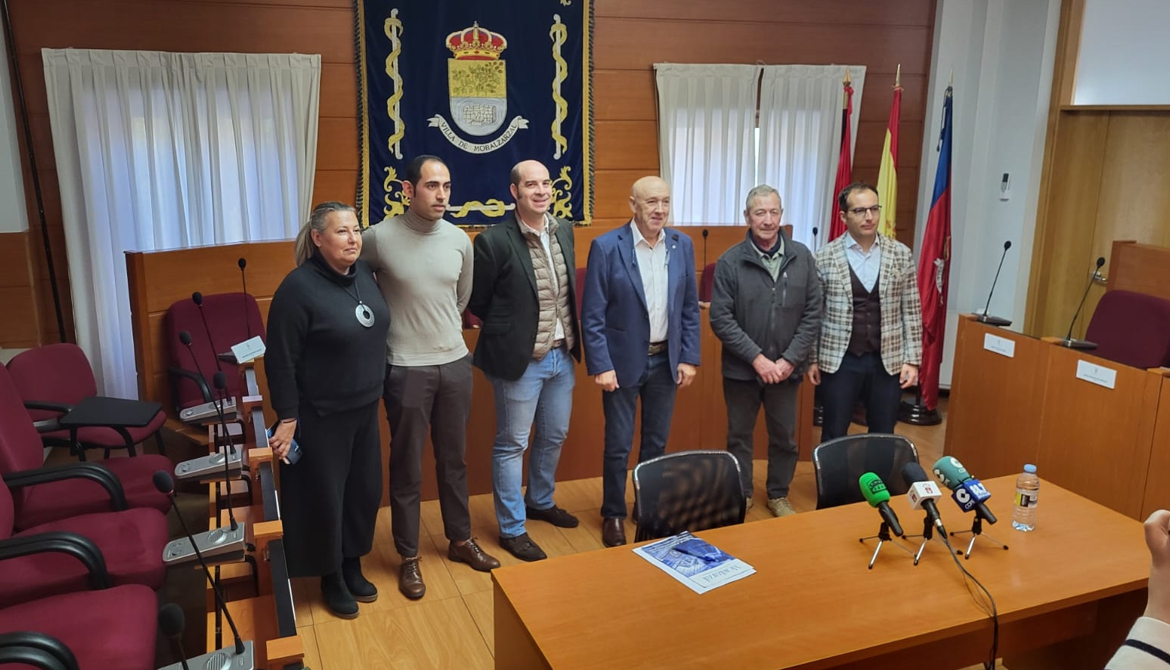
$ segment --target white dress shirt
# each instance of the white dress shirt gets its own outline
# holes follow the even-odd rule
[[[878,242],[875,238],[868,252],[863,251],[861,246],[849,232],[845,232],[845,255],[851,268],[867,291],[872,291],[878,279],[881,261],[881,250]]]
[[[631,221],[630,226],[632,231],[637,261],[647,303],[650,331],[650,343],[666,342],[668,335],[668,252],[665,240],[665,230],[660,230],[656,243],[651,247],[649,243],[643,236],[635,223]]]
[[[529,226],[520,216],[516,216],[524,231],[538,236],[543,247],[548,264],[553,292],[554,301],[559,294],[559,283],[555,261],[552,255],[549,227],[551,222],[549,216],[546,212],[545,224],[540,232]],[[562,320],[557,317],[555,327],[554,340],[561,340],[565,338]],[[568,271],[575,271],[574,268]]]

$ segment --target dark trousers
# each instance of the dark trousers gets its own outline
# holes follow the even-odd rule
[[[899,382],[900,375],[891,375],[886,371],[879,353],[872,352],[861,355],[845,354],[838,370],[833,373],[822,373],[822,397],[823,419],[822,442],[847,435],[856,401],[860,398],[866,409],[866,421],[870,433],[894,433],[902,392]]]
[[[641,433],[638,462],[642,462],[663,455],[669,434],[677,388],[669,363],[669,356],[663,352],[649,357],[648,367],[637,383],[629,387],[620,387],[611,392],[603,392],[603,410],[605,418],[605,434],[603,472],[603,503],[601,511],[602,518],[625,518],[627,513],[625,495],[628,462],[633,440],[635,419],[638,400],[642,402],[641,421]]]
[[[777,384],[764,384],[758,380],[746,381],[723,378],[723,387],[728,416],[727,449],[739,462],[742,485],[745,496],[751,496],[753,491],[753,434],[761,404],[763,405],[768,436],[768,463],[766,487],[768,499],[787,497],[799,455],[798,448],[794,438],[797,399],[799,391],[800,375]]]
[[[418,556],[423,449],[429,432],[434,450],[440,506],[447,540],[459,542],[469,539],[471,534],[465,454],[467,425],[469,419],[472,390],[472,368],[469,356],[447,364],[431,366],[388,366],[384,391],[384,399],[391,433],[390,456],[390,499],[392,530],[396,550],[403,557]]]
[[[381,456],[377,406],[375,402],[366,406],[321,416],[307,405],[300,406],[296,439],[302,450],[302,458],[294,465],[280,464],[282,517],[288,569],[291,577],[320,576],[340,571],[343,558],[358,558],[371,551],[382,492]]]

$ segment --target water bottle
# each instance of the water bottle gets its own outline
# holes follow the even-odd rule
[[[1012,527],[1017,530],[1027,532],[1034,530],[1036,519],[1036,511],[1038,502],[1039,480],[1036,474],[1036,466],[1032,464],[1025,464],[1023,473],[1017,478],[1015,501],[1012,518]]]

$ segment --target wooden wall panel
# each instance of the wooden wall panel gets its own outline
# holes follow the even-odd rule
[[[861,0],[736,0],[730,5],[691,0],[663,3],[652,0],[597,0],[595,7],[595,70],[594,77],[597,227],[604,230],[628,221],[627,197],[630,177],[658,172],[656,109],[652,63],[662,62],[804,63],[808,64],[855,63],[867,65],[866,99],[861,110],[857,162],[859,173],[876,166],[887,117],[895,68],[902,64],[903,86],[900,210],[899,220],[909,223],[901,238],[912,240],[918,167],[934,18],[934,0],[892,0],[879,4]],[[357,175],[357,148],[352,0],[10,0],[9,4],[32,117],[30,123],[42,176],[46,177],[46,206],[63,296],[68,303],[68,282],[40,53],[42,47],[204,51],[321,53],[323,64],[315,200],[353,198]],[[45,341],[56,340],[53,312],[41,309],[40,334]],[[38,282],[47,283],[43,253],[34,259]],[[30,189],[30,218],[37,218]]]
[[[3,313],[0,323],[0,347],[15,348],[35,347],[39,344],[38,298],[35,289],[30,250],[30,236],[28,230],[19,232],[0,233],[0,309]]]
[[[1124,239],[1160,246],[1170,246],[1170,172],[1170,165],[1165,158],[1170,155],[1170,113],[1110,113],[1101,177],[1096,230],[1093,239],[1093,254],[1108,258],[1113,240]]]
[[[1060,222],[1058,229],[1037,238],[1037,245],[1043,245],[1039,273],[1034,273],[1029,302],[1039,319],[1028,332],[1038,336],[1064,336],[1090,275],[1094,259],[1093,240],[1109,121],[1108,113],[1082,113],[1061,120],[1051,171],[1046,216],[1051,220]],[[1073,336],[1084,333],[1083,325]]]

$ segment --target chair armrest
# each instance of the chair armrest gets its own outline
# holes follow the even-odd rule
[[[29,400],[22,401],[25,408],[29,409],[49,411],[53,411],[65,414],[72,410],[73,406],[65,403],[61,403],[45,401]]]
[[[20,631],[0,634],[0,665],[5,665],[18,663],[31,665],[42,670],[78,670],[78,663],[73,653],[58,639],[40,632]]]
[[[77,533],[56,531],[19,536],[0,541],[0,561],[26,556],[51,552],[62,553],[72,556],[82,563],[89,573],[91,588],[95,590],[104,589],[111,587],[109,574],[101,551],[93,541]]]
[[[213,398],[210,389],[202,376],[194,372],[173,366],[168,368],[168,373],[174,377],[184,377],[189,379],[195,383],[199,389],[203,397],[203,402],[212,402]]]
[[[62,430],[58,418],[50,418],[34,422],[34,427],[39,434],[55,432],[61,430]]]
[[[114,512],[128,509],[124,490],[118,477],[108,469],[96,463],[74,463],[62,466],[41,468],[4,474],[0,476],[9,489],[13,489],[71,479],[88,479],[101,485],[108,492]]]

